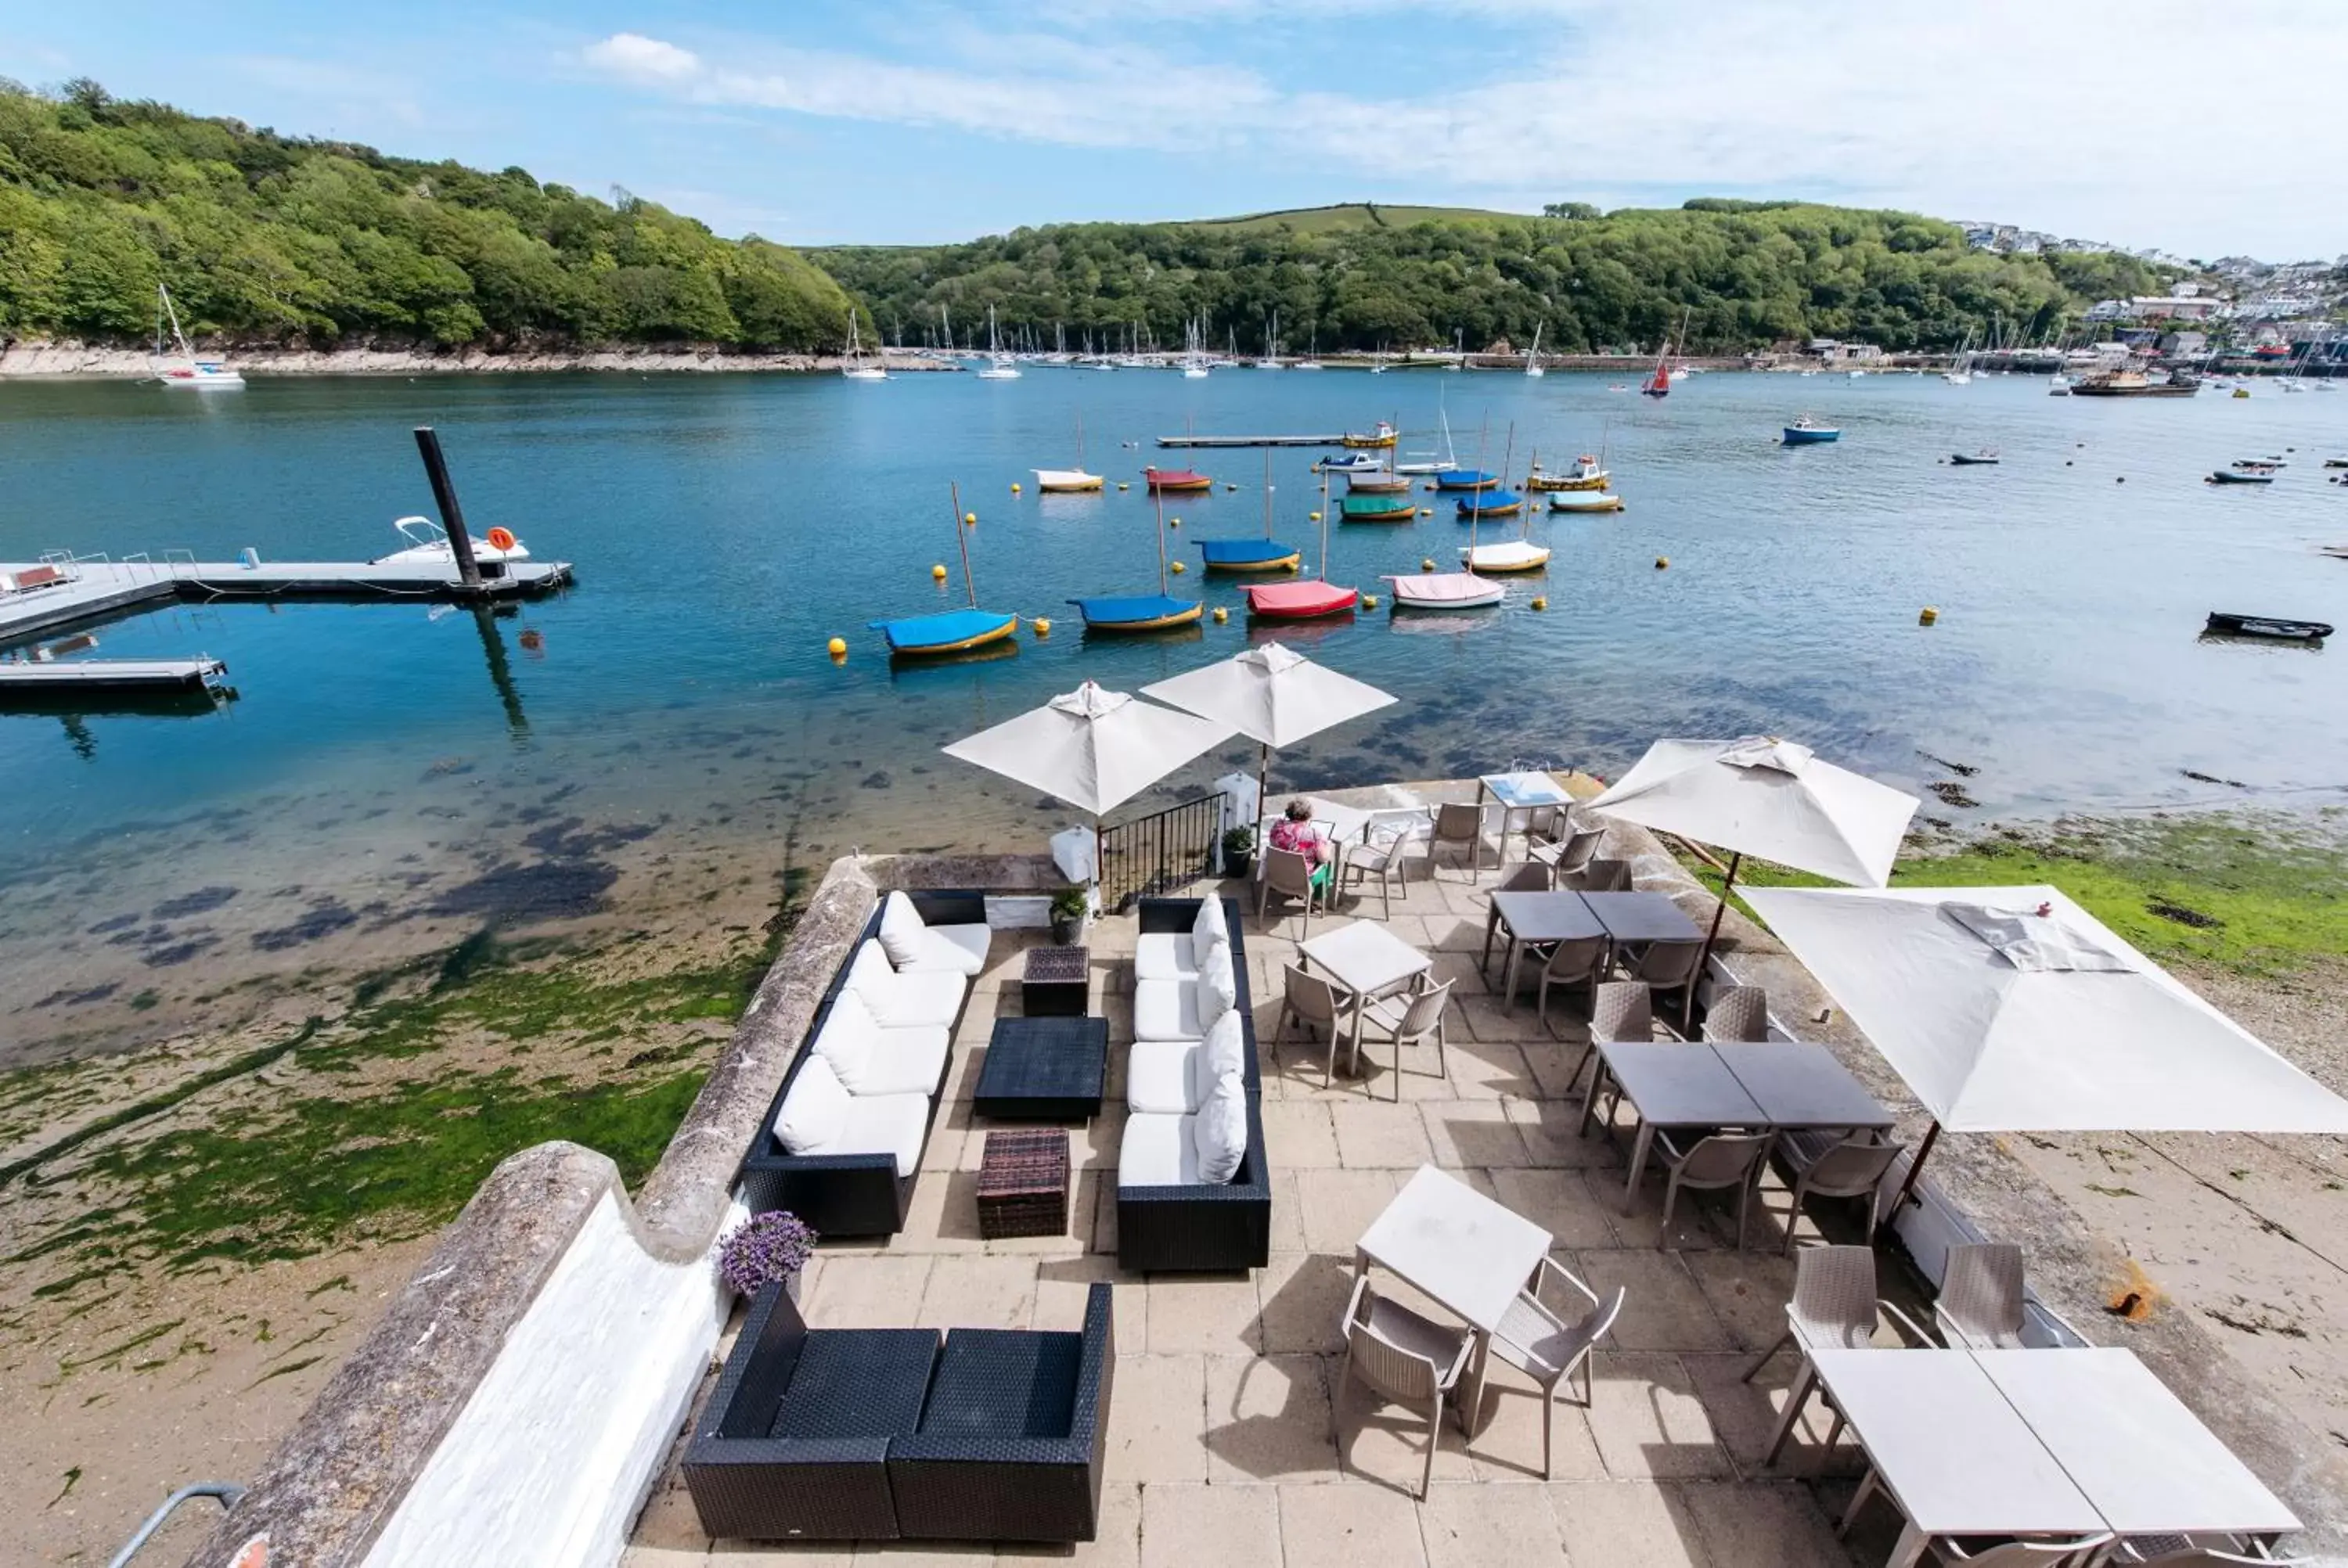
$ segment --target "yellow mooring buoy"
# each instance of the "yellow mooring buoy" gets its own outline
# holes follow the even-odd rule
[[[1920,610],[1919,624],[1924,626],[1931,626],[1936,623],[1939,614],[1935,607],[1928,606]]]
[[[843,638],[835,636],[829,640],[827,646],[829,654],[836,660],[844,659],[848,651],[848,644]]]
[[[1654,562],[1656,569],[1666,569],[1670,564],[1667,557],[1659,556]]]
[[[942,582],[945,580],[948,575],[947,569],[943,564],[940,563],[932,566],[931,575],[934,580]]]
[[[1545,611],[1548,602],[1545,597],[1538,596],[1529,600],[1529,608],[1536,611]]]
[[[1228,623],[1228,610],[1222,607],[1216,607],[1212,612],[1212,620],[1218,625]]]
[[[1032,622],[1033,633],[1039,638],[1048,637],[1052,628],[1052,622],[1046,618],[1035,618]]]

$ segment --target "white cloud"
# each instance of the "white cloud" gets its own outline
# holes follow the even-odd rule
[[[703,64],[695,53],[666,42],[633,33],[622,32],[601,40],[582,52],[589,66],[639,85],[658,86],[684,84],[702,75]]]

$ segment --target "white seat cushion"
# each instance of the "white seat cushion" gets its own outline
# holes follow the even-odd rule
[[[903,973],[942,971],[973,978],[984,969],[992,939],[992,927],[983,924],[930,926],[923,930],[917,956],[910,962],[897,966]]]
[[[926,927],[911,900],[904,893],[893,891],[885,896],[877,938],[891,965],[901,968],[916,963],[923,954],[923,937]]]
[[[1138,1041],[1163,1040],[1199,1041],[1205,1034],[1199,1017],[1198,987],[1193,982],[1149,979],[1137,981],[1135,995],[1135,1035]]]
[[[1119,1187],[1186,1186],[1199,1184],[1199,1163],[1192,1130],[1195,1118],[1188,1115],[1135,1114],[1128,1116],[1120,1143],[1118,1176]]]
[[[1197,1042],[1138,1040],[1129,1049],[1127,1068],[1128,1104],[1134,1112],[1185,1115],[1197,1110],[1196,1081],[1199,1075],[1193,1062],[1204,1054],[1205,1047]]]
[[[940,1088],[950,1052],[950,1033],[944,1026],[927,1025],[897,1028],[875,1027],[868,1040],[861,1064],[854,1075],[840,1074],[844,1085],[855,1097],[919,1093],[926,1098],[934,1095]]]
[[[849,986],[859,993],[877,1022],[885,1027],[950,1026],[959,1014],[968,984],[965,976],[946,971],[914,971],[900,973],[891,967],[879,941],[870,939],[860,946],[850,968]]]
[[[786,1151],[793,1154],[815,1153],[836,1143],[847,1126],[852,1098],[838,1079],[828,1061],[818,1055],[802,1063],[779,1110],[773,1132]]]
[[[811,1152],[825,1154],[889,1154],[893,1156],[897,1176],[909,1178],[917,1171],[929,1124],[931,1102],[926,1093],[911,1093],[850,1096],[844,1126],[832,1145]]]
[[[1196,980],[1198,970],[1197,955],[1200,946],[1189,932],[1167,933],[1152,932],[1139,936],[1135,960],[1136,980]]]

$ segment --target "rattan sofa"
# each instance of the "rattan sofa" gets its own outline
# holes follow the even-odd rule
[[[808,1329],[782,1287],[771,1285],[757,1297],[687,1450],[683,1474],[705,1531],[720,1539],[814,1540],[923,1539],[1063,1542],[1095,1539],[1116,1358],[1110,1285],[1091,1286],[1082,1330],[1073,1333],[986,1330]]]
[[[1240,907],[1236,899],[1223,898],[1237,987],[1235,1009],[1241,1015],[1249,1143],[1237,1173],[1230,1183],[1117,1187],[1117,1258],[1122,1268],[1138,1272],[1230,1272],[1262,1266],[1268,1261],[1271,1224],[1270,1171],[1261,1114],[1261,1071]],[[1188,932],[1197,917],[1200,901],[1195,898],[1149,898],[1137,906],[1140,934]]]
[[[901,1176],[889,1153],[792,1154],[783,1148],[774,1130],[778,1116],[848,979],[856,949],[878,936],[883,909],[878,905],[831,979],[798,1053],[777,1091],[738,1173],[744,1199],[752,1214],[788,1208],[825,1237],[890,1235],[903,1228],[919,1171]],[[984,897],[978,892],[914,892],[909,895],[924,921],[935,925],[984,923],[986,917]],[[930,1093],[929,1120],[922,1135],[923,1149],[942,1102],[943,1073]]]

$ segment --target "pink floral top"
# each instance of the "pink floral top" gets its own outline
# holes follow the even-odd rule
[[[1305,855],[1316,866],[1328,857],[1328,848],[1310,822],[1292,821],[1283,816],[1276,822],[1271,832],[1270,842],[1272,847]]]

